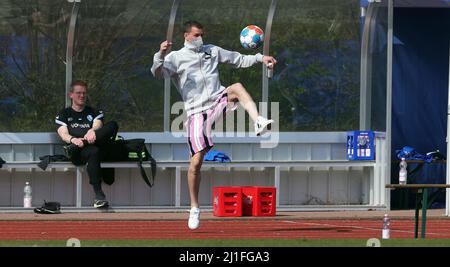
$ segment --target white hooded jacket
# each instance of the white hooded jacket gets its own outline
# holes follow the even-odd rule
[[[229,51],[213,45],[204,45],[199,48],[186,41],[183,48],[177,51],[172,51],[162,59],[159,52],[155,53],[151,73],[156,76],[156,70],[162,67],[162,72],[165,78],[171,77],[184,102],[184,106],[188,116],[204,111],[212,107],[215,101],[225,88],[219,81],[219,74],[218,67],[219,63],[224,63],[229,64],[236,68],[244,68],[252,66],[258,62],[262,62],[263,56],[259,53],[255,55],[243,55],[237,52]]]

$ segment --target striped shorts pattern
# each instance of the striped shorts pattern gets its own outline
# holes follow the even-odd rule
[[[188,118],[186,123],[187,135],[187,139],[190,155],[192,156],[201,151],[205,149],[211,149],[214,145],[212,138],[212,128],[214,127],[214,123],[220,119],[229,111],[233,111],[238,107],[234,102],[228,103],[228,88],[226,88],[221,95],[216,101],[215,105],[209,109],[200,113],[193,114]]]

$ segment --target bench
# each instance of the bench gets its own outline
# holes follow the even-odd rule
[[[361,168],[366,167],[375,168],[375,161],[358,161],[336,160],[321,160],[323,161],[312,160],[298,161],[234,161],[229,163],[211,162],[207,161],[203,163],[202,170],[206,170],[212,168],[247,168],[270,169],[274,169],[274,185],[277,189],[277,195],[281,194],[280,189],[280,174],[282,169],[299,168],[307,170],[316,169],[324,170],[337,169]],[[171,168],[175,170],[175,207],[181,207],[181,171],[189,169],[189,161],[157,161],[157,168],[162,169],[166,169]],[[76,166],[69,162],[53,162],[48,165],[47,169],[76,169],[76,208],[82,208],[82,183],[84,166]],[[16,169],[38,169],[37,163],[40,161],[19,161],[9,162],[7,161],[1,170]],[[100,165],[105,168],[138,168],[137,162],[104,162]],[[372,194],[376,191],[380,181],[377,181],[371,177],[369,193]],[[150,162],[144,162],[143,165],[146,168],[150,168]],[[280,197],[276,197],[276,204],[278,208]],[[370,199],[374,197],[371,194]]]
[[[293,132],[291,133],[280,133],[276,148],[260,148],[261,138],[247,136],[240,133],[231,137],[224,135],[214,137],[217,150],[225,151],[232,159],[232,163],[223,163],[205,162],[201,170],[211,169],[215,171],[232,170],[228,173],[235,173],[240,177],[249,177],[251,184],[261,184],[252,178],[254,174],[264,176],[264,184],[275,185],[278,190],[277,205],[286,210],[312,210],[385,209],[389,204],[388,191],[383,187],[387,182],[387,160],[384,153],[386,144],[383,133],[377,133],[376,144],[376,161],[345,161],[346,132]],[[145,138],[148,149],[157,163],[156,190],[152,189],[153,193],[150,199],[140,193],[145,191],[133,184],[112,185],[116,193],[123,189],[134,198],[130,199],[118,197],[118,202],[135,204],[113,205],[119,209],[141,209],[146,211],[151,207],[157,209],[168,207],[178,209],[188,201],[185,185],[185,172],[189,165],[185,139],[176,136],[172,133],[132,132],[120,134],[126,139]],[[64,153],[57,133],[0,133],[0,154],[7,163],[0,171],[0,175],[7,169],[29,169],[33,172],[40,170],[37,166],[39,156]],[[75,171],[70,191],[69,208],[79,209],[87,203],[86,180],[82,167],[76,167],[69,163],[50,163],[49,168],[60,170],[67,168]],[[5,203],[14,203],[14,207],[20,204],[22,181],[18,184],[5,179],[3,184],[9,188],[12,193],[4,199]],[[128,162],[113,163],[102,163],[102,167],[123,168],[136,168],[136,163]],[[53,195],[53,190],[62,189],[60,183],[45,192]],[[203,190],[200,197],[203,202],[210,200]],[[333,197],[339,194],[339,200],[347,201],[334,204]],[[302,175],[300,184],[296,183],[297,174]],[[336,172],[341,179],[332,181]],[[210,175],[205,181],[210,181],[209,188],[213,185]],[[220,177],[220,184],[226,183],[226,178]],[[316,177],[324,177],[318,183],[314,182]],[[324,200],[315,198],[317,192]],[[317,191],[317,185],[324,190],[320,192]],[[144,167],[150,167],[150,163],[145,163]],[[136,180],[141,178],[135,172]],[[52,179],[45,183],[55,183]],[[9,204],[0,210],[6,210]],[[353,180],[359,177],[363,180]],[[244,175],[248,169],[248,176]],[[306,202],[309,198],[313,202]],[[132,187],[132,192],[127,190]],[[148,202],[152,206],[146,206]]]

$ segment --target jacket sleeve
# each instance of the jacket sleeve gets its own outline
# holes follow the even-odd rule
[[[151,68],[151,71],[154,76],[158,78],[169,78],[173,76],[177,73],[175,65],[173,61],[173,55],[174,54],[170,53],[163,58],[161,58],[160,52],[154,53],[153,64]],[[157,74],[157,70],[161,68],[161,72],[162,76]]]
[[[263,57],[264,56],[259,53],[255,55],[243,55],[238,52],[233,51],[229,51],[219,47],[217,47],[218,51],[218,54],[219,62],[229,64],[236,68],[245,68],[250,67],[255,64],[258,63],[262,62]]]
[[[93,121],[98,120],[102,120],[100,121],[104,122],[104,114],[103,110],[101,110],[93,109],[93,114],[92,114],[94,118]]]

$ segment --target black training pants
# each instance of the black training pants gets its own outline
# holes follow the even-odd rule
[[[80,149],[75,151],[72,155],[71,160],[73,164],[77,165],[83,165],[87,163],[87,170],[89,177],[90,184],[97,184],[101,183],[102,174],[100,164],[106,153],[105,152],[111,144],[115,137],[118,131],[118,125],[114,120],[105,124],[99,129],[95,131],[96,135],[96,142],[93,144],[89,144]]]

